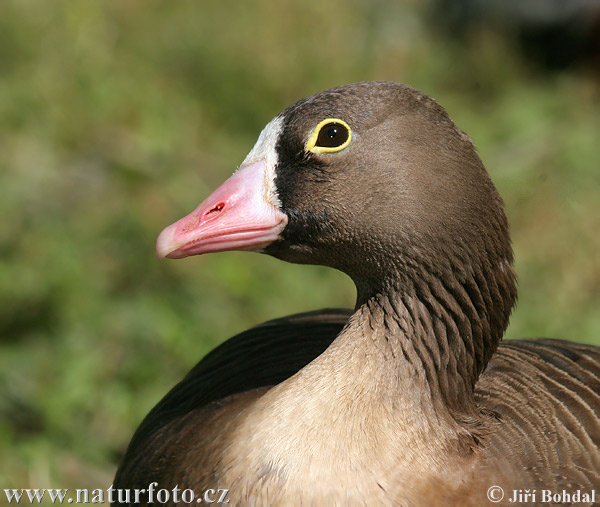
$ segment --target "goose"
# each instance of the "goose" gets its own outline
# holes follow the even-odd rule
[[[389,82],[362,82],[333,88],[300,100],[270,121],[237,171],[190,214],[165,229],[157,239],[157,257],[176,259],[212,252],[238,250],[258,251],[288,262],[329,266],[347,274],[356,286],[357,296],[354,310],[327,309],[284,317],[258,325],[224,342],[198,363],[148,414],[134,435],[118,468],[113,489],[143,490],[143,501],[176,505],[175,492],[204,501],[201,493],[221,491],[230,505],[468,505],[540,503],[551,497],[559,503],[600,501],[600,416],[600,348],[553,339],[501,340],[517,297],[512,248],[503,203],[471,142],[434,99],[406,85]]]

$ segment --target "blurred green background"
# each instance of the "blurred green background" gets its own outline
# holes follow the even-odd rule
[[[109,485],[122,452],[143,416],[205,353],[226,338],[264,320],[321,307],[353,306],[354,287],[343,275],[323,268],[286,264],[266,256],[231,252],[173,262],[157,262],[152,250],[161,229],[191,210],[236,168],[251,147],[262,127],[285,106],[322,89],[354,81],[382,79],[405,82],[435,97],[478,146],[482,158],[505,200],[510,218],[521,294],[507,336],[553,336],[600,344],[600,85],[598,67],[586,66],[550,72],[522,57],[511,40],[490,29],[471,30],[461,41],[446,34],[429,18],[427,2],[345,1],[170,2],[121,0],[117,2],[3,0],[0,9],[0,404],[0,488],[103,488]]]

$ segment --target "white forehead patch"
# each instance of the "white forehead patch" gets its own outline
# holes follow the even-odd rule
[[[277,143],[282,130],[283,119],[279,116],[277,116],[267,124],[260,134],[255,144],[242,163],[242,167],[259,161],[264,160],[265,164],[264,198],[267,202],[276,207],[280,207],[280,201],[278,197],[275,185],[275,167],[277,166],[279,159],[276,149]]]

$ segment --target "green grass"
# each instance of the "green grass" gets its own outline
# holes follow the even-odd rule
[[[286,106],[321,89],[353,81],[379,79],[406,82],[436,97],[480,148],[480,154],[505,199],[511,223],[521,295],[507,336],[553,336],[600,344],[600,166],[600,92],[597,80],[583,71],[547,76],[521,60],[496,36],[479,32],[465,48],[440,37],[412,1],[399,6],[383,2],[158,2],[56,2],[5,0],[0,7],[0,205],[3,226],[0,230],[0,487],[99,488],[109,486],[119,457],[140,420],[168,389],[211,348],[236,332],[272,317],[327,306],[352,306],[355,289],[343,275],[323,268],[289,265],[264,256],[230,253],[159,263],[153,255],[154,240],[162,228],[192,209],[239,165],[265,123]]]

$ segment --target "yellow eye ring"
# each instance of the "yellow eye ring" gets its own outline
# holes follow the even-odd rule
[[[310,134],[305,146],[306,151],[314,153],[332,153],[341,151],[349,145],[352,139],[352,131],[349,125],[344,120],[333,118],[327,118],[319,123]]]

